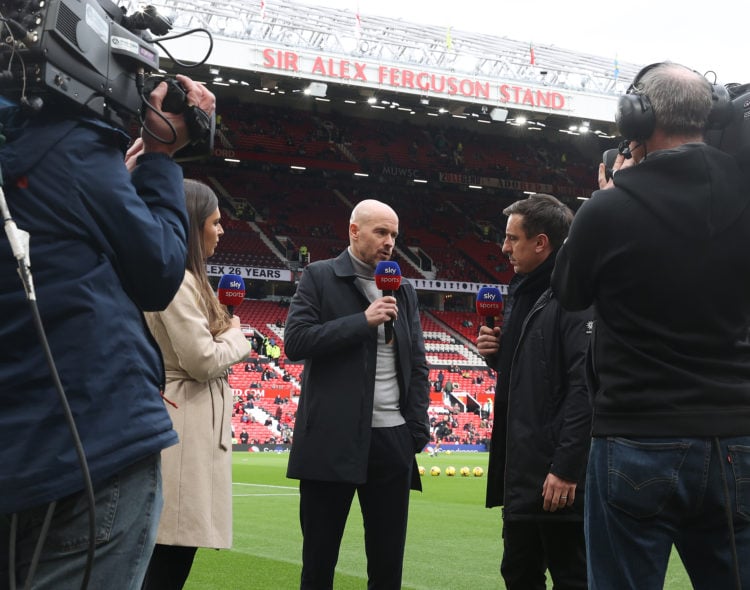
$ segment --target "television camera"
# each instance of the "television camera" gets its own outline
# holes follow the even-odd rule
[[[727,88],[731,102],[731,113],[728,124],[721,129],[712,129],[707,132],[706,139],[707,143],[727,153],[734,155],[742,166],[750,165],[750,84],[727,84]]]
[[[32,111],[38,111],[48,105],[57,109],[72,108],[126,130],[135,115],[143,121],[145,105],[151,90],[162,80],[168,81],[167,111],[185,113],[193,143],[212,144],[214,125],[213,119],[198,109],[187,107],[184,89],[172,78],[155,75],[159,68],[159,53],[156,42],[149,33],[162,37],[173,28],[170,20],[159,15],[154,6],[148,6],[142,11],[128,15],[110,0],[0,0],[0,95]]]
[[[721,125],[709,125],[705,135],[705,140],[707,144],[734,156],[743,168],[750,165],[750,83],[742,84],[732,83],[724,86],[728,95],[728,111],[722,118]],[[617,155],[622,153],[626,158],[630,157],[629,143],[627,139],[620,142],[618,148],[604,150],[602,160],[605,165],[605,175],[607,179],[611,178],[613,165]]]

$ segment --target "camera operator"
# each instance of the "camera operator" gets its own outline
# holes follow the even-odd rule
[[[136,149],[140,155],[129,172],[123,160],[129,136],[104,121],[47,107],[33,114],[13,105],[0,111],[5,142],[0,149],[0,169],[9,209],[19,229],[29,232],[37,302],[43,326],[85,453],[94,488],[96,520],[96,550],[89,584],[91,588],[139,589],[153,548],[162,504],[159,452],[178,441],[160,395],[164,377],[160,353],[144,324],[142,310],[164,310],[180,286],[185,269],[187,222],[181,167],[170,157],[190,139],[184,116],[160,111],[168,86],[162,83],[151,93],[150,102],[157,112],[148,112],[145,123],[156,137],[174,137],[174,142],[164,144],[145,132]],[[7,238],[0,236],[0,452],[0,588],[13,581],[24,587],[38,539],[44,540],[33,582],[34,589],[78,589],[82,585],[89,541],[87,495],[73,440],[31,313]],[[211,114],[216,98],[204,86],[178,75],[189,104]]]
[[[594,304],[596,321],[590,354],[589,383],[594,409],[586,494],[585,524],[590,589],[662,589],[672,547],[676,546],[695,589],[750,588],[750,520],[748,516],[750,457],[750,219],[749,180],[731,155],[704,144],[704,133],[728,105],[718,88],[694,71],[667,61],[643,69],[618,104],[618,125],[630,144],[615,161],[613,179],[607,179],[601,164],[598,190],[579,210],[557,259],[551,283],[564,307],[578,310]]]

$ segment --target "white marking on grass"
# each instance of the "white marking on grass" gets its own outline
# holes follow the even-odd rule
[[[299,496],[298,488],[294,486],[285,486],[265,484],[255,484],[249,483],[233,482],[233,486],[244,486],[260,488],[270,488],[284,490],[295,490],[291,493],[244,493],[240,494],[232,493],[233,497],[258,497],[269,496],[267,497],[276,496]]]

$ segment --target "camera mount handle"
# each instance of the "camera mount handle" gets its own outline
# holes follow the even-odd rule
[[[0,212],[2,215],[4,229],[9,241],[14,256],[18,263],[18,271],[29,301],[35,301],[36,299],[32,276],[30,271],[29,238],[28,232],[19,229],[11,216],[2,186],[3,184],[1,172],[0,174]]]

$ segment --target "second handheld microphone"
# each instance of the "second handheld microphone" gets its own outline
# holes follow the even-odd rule
[[[221,304],[226,305],[230,316],[234,316],[234,309],[235,305],[241,304],[245,296],[245,286],[243,278],[239,275],[233,274],[226,274],[221,277],[218,286],[218,299]]]
[[[477,294],[476,303],[476,313],[485,317],[486,326],[493,329],[495,325],[495,317],[499,315],[503,309],[503,304],[502,295],[499,289],[495,287],[482,287]]]

